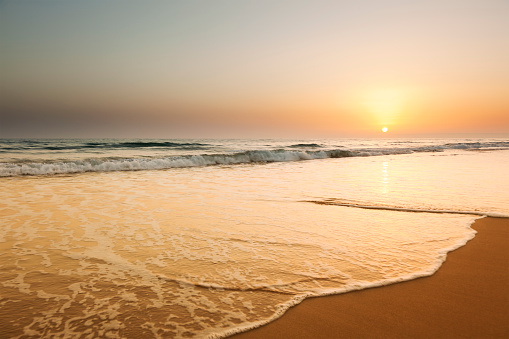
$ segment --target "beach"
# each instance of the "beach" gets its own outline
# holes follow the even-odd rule
[[[307,299],[297,306],[290,309],[279,319],[265,326],[234,336],[239,339],[260,338],[505,338],[509,336],[509,218],[483,218],[477,220],[472,227],[478,231],[475,237],[464,246],[448,254],[446,261],[440,269],[432,276],[386,286],[347,293],[339,295]]]
[[[0,35],[2,75],[0,79],[0,339],[95,339],[352,338],[509,339],[509,69],[509,0],[475,1],[275,1],[30,1],[0,0]]]
[[[508,334],[503,324],[507,317],[507,237],[509,209],[508,142],[503,140],[312,140],[69,140],[6,140],[1,144],[0,189],[0,337],[47,338],[57,337],[116,338],[221,338],[243,332],[256,337],[455,337],[469,335],[480,337],[500,337]],[[504,251],[492,258],[482,251]],[[462,252],[470,253],[465,259],[456,259]]]

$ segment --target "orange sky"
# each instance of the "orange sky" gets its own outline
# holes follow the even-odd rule
[[[0,1],[0,39],[2,75],[0,79],[0,137],[60,136],[147,137],[233,137],[380,136],[382,127],[388,126],[390,135],[422,135],[442,133],[509,133],[509,3],[503,0],[383,1],[188,1],[180,3],[143,1],[73,2],[66,1],[24,2]]]

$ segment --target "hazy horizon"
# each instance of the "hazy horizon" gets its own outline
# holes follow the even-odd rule
[[[61,137],[187,138],[289,138],[394,137],[460,135],[509,135],[509,2],[500,0],[392,1],[197,1],[175,2],[153,1],[7,1],[0,1],[0,67],[0,138]],[[389,128],[387,133],[381,133],[382,126]]]

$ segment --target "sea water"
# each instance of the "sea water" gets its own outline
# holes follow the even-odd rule
[[[222,337],[268,323],[307,297],[339,293],[393,283],[433,274],[445,259],[447,252],[463,245],[476,234],[469,225],[484,214],[503,217],[509,215],[509,141],[504,139],[320,140],[0,140],[0,337],[164,338],[169,337]]]

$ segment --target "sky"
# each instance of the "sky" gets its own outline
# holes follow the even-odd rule
[[[399,136],[480,133],[509,133],[509,0],[400,0],[225,1],[33,0],[0,0],[0,137],[145,137],[149,138],[250,137],[375,137],[383,135]]]

